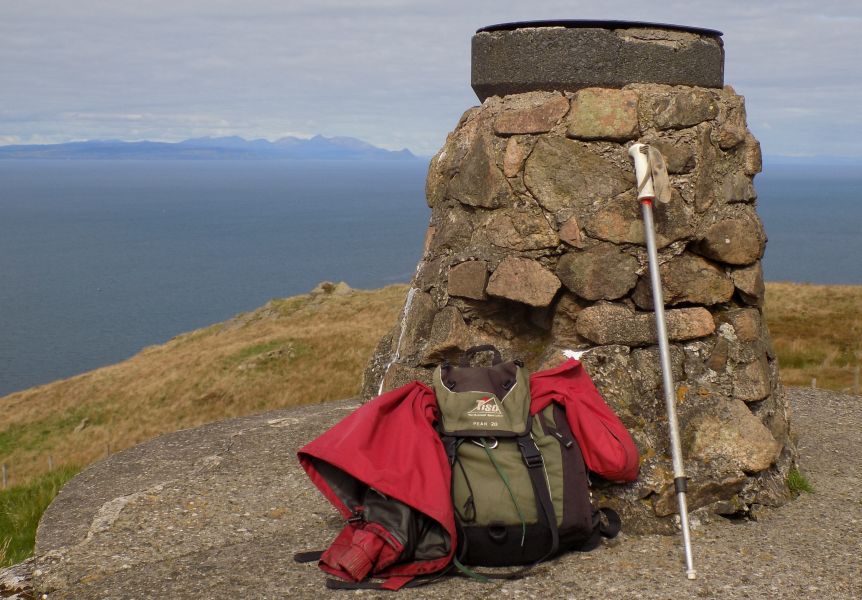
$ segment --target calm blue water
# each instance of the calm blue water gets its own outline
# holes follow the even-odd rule
[[[839,283],[862,284],[862,166],[824,167],[768,166],[755,179],[755,186],[758,193],[757,207],[769,239],[763,264],[765,278],[770,281],[788,281],[835,284]]]
[[[322,280],[344,280],[354,287],[371,288],[409,280],[417,263],[429,215],[423,193],[426,163],[401,163],[198,161],[0,161],[0,395],[129,358],[144,346],[164,341],[179,333],[217,322],[264,304],[268,299],[306,292]],[[772,167],[756,178],[759,210],[770,236],[764,266],[767,279],[835,283],[862,283],[862,174],[856,169]]]
[[[353,287],[370,288],[409,280],[418,261],[430,212],[424,201],[425,161],[403,163],[199,161],[0,161],[0,395],[122,360],[147,345],[162,342],[179,333],[227,319],[237,313],[259,307],[269,299],[307,292],[322,280],[346,281]]]

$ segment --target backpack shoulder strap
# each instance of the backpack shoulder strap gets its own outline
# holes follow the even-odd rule
[[[555,555],[559,548],[559,532],[556,515],[547,482],[545,478],[544,460],[542,455],[531,436],[528,432],[527,434],[517,437],[517,443],[527,469],[537,503],[540,509],[539,514],[540,519],[544,520],[551,533],[551,543],[548,553],[537,562],[543,561]]]

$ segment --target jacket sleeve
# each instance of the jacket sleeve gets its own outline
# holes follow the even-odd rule
[[[639,456],[637,448],[627,429],[604,400],[579,361],[570,360],[557,368],[536,373],[531,378],[532,414],[541,411],[553,401],[563,405],[569,425],[578,442],[588,469],[602,477],[613,481],[626,482],[637,479],[639,466]]]
[[[355,501],[356,486],[372,488],[419,510],[445,525],[454,524],[454,516],[450,507],[450,487],[451,471],[441,442],[433,426],[436,416],[436,405],[433,392],[421,383],[413,382],[376,398],[356,410],[323,434],[299,450],[298,455],[300,462],[314,483],[346,518],[354,511],[348,499]]]
[[[299,461],[315,485],[346,519],[343,530],[321,557],[319,567],[328,573],[357,583],[369,576],[386,578],[385,589],[396,589],[415,576],[440,571],[451,561],[457,542],[450,492],[451,470],[441,442],[434,428],[437,412],[433,391],[420,383],[414,382],[380,396],[359,408],[298,451]]]

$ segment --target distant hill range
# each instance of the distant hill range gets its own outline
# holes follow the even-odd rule
[[[264,139],[246,140],[240,137],[196,138],[174,143],[146,141],[129,142],[118,140],[99,140],[42,145],[14,145],[0,146],[0,159],[211,159],[297,159],[366,160],[417,160],[416,156],[406,149],[392,151],[380,148],[358,139],[349,137],[326,137],[318,135],[308,139],[293,137],[285,137],[273,142]]]

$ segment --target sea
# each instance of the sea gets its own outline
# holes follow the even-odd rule
[[[410,280],[418,261],[430,213],[423,196],[427,161],[318,161],[0,160],[0,396],[129,358],[144,347],[259,307],[271,299],[307,292],[321,281],[344,281],[355,288],[372,288]],[[769,238],[764,264],[765,279],[819,283],[862,284],[862,172],[859,167],[774,166],[757,176],[758,208]]]

